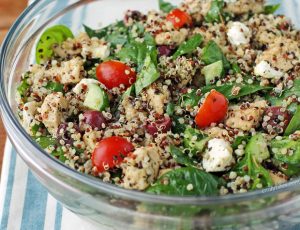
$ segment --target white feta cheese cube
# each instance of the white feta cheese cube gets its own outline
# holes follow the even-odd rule
[[[251,32],[249,28],[244,24],[240,22],[233,22],[230,27],[227,33],[228,38],[231,44],[236,46],[248,44],[250,41],[251,36]]]
[[[283,72],[276,70],[266,61],[261,61],[260,63],[256,65],[254,69],[254,73],[256,76],[260,76],[264,78],[270,79],[275,78],[281,78],[284,74]]]
[[[208,148],[203,158],[202,164],[205,171],[208,172],[220,172],[225,171],[231,167],[235,161],[233,155],[232,156],[233,150],[230,144],[230,143],[223,139],[214,138],[209,141],[208,142]]]

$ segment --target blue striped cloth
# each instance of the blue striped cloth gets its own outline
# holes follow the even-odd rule
[[[17,154],[8,140],[6,145],[1,178],[0,195],[0,229],[3,230],[43,230],[75,230],[86,229],[93,230],[100,229],[93,226],[91,223],[87,222],[65,208],[50,195],[46,190],[35,178],[21,158]],[[108,228],[100,228],[104,230]]]
[[[39,230],[43,229],[48,230],[52,229],[57,230],[74,230],[87,229],[91,230],[96,229],[100,229],[83,220],[79,217],[66,209],[50,195],[48,194],[46,190],[34,177],[25,164],[12,147],[8,140],[5,150],[0,188],[0,230],[19,230]],[[282,2],[283,4],[282,10],[291,18],[293,22],[300,26],[300,19],[299,15],[300,11],[300,0],[273,0],[272,3],[277,2]],[[63,18],[68,25],[71,20],[80,20],[81,17],[84,17],[87,10],[84,9],[74,15],[68,15]],[[72,0],[66,1],[57,1],[56,5],[52,10],[60,8],[64,5]],[[287,222],[292,223],[298,223],[299,219],[292,219]],[[286,229],[289,227],[285,226],[278,229]],[[107,227],[101,227],[101,230],[107,229]],[[300,227],[292,228],[295,229],[300,229]]]

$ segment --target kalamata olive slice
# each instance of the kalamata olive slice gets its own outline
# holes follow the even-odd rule
[[[291,116],[288,110],[285,108],[278,106],[274,106],[266,109],[263,119],[263,123],[262,126],[265,131],[270,134],[283,134],[288,125],[291,119]]]
[[[60,142],[61,140],[66,144],[72,145],[74,140],[73,141],[72,134],[79,132],[79,128],[77,124],[73,123],[73,126],[69,126],[68,123],[61,123],[58,128],[57,131],[57,138]]]
[[[163,56],[170,56],[174,53],[175,47],[170,45],[160,45],[162,46],[158,46],[158,53],[160,57]]]
[[[164,133],[168,132],[171,128],[172,124],[170,117],[163,117],[153,122],[148,122],[145,128],[146,128],[147,133],[148,133],[153,136],[157,136],[158,133]]]
[[[102,113],[103,112],[97,111],[87,111],[82,115],[84,116],[83,121],[85,123],[91,126],[93,129],[98,128],[98,130],[104,129],[106,125],[106,119]]]

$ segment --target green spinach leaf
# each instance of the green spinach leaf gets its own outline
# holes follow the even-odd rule
[[[214,89],[223,94],[229,100],[237,99],[238,98],[256,93],[256,92],[264,90],[271,90],[272,88],[273,87],[265,86],[260,86],[259,83],[255,83],[251,84],[226,84],[219,86],[206,86],[201,89],[202,93],[204,93],[204,94],[211,91],[213,89]],[[232,92],[235,87],[239,87],[241,89],[237,92],[239,93],[233,95]]]
[[[249,175],[253,182],[251,187],[252,189],[256,189],[258,184],[262,184],[263,187],[273,186],[273,182],[271,177],[268,171],[258,162],[256,154],[257,154],[257,143],[256,141],[257,137],[253,136],[250,140],[245,149],[245,157],[234,167],[233,171],[237,172],[239,176]]]
[[[170,147],[170,153],[177,163],[180,164],[187,166],[195,166],[196,164],[197,163],[180,149],[172,145]]]
[[[159,9],[164,12],[167,13],[168,13],[172,10],[176,8],[176,6],[175,6],[170,3],[163,0],[159,0]]]
[[[211,41],[207,43],[207,45],[203,48],[201,60],[207,65],[214,63],[221,60],[222,62],[223,60],[223,65],[226,70],[229,70],[231,66],[229,62],[223,53],[220,47],[212,40]]]
[[[26,72],[22,77],[21,83],[20,84],[17,88],[17,91],[24,102],[26,102],[27,98],[27,94],[30,88],[30,86],[27,82],[30,73],[28,72]]]
[[[193,52],[197,47],[199,47],[202,42],[203,38],[200,34],[196,34],[188,40],[184,42],[179,46],[177,50],[172,57],[174,59],[175,59],[180,56],[185,54],[189,54]]]
[[[181,106],[188,107],[192,107],[197,106],[200,100],[203,96],[205,94],[213,89],[223,94],[228,100],[232,100],[237,99],[241,97],[253,94],[260,91],[267,90],[271,90],[272,88],[273,87],[266,86],[262,86],[261,87],[259,83],[247,84],[232,84],[228,83],[220,86],[205,86],[201,88],[201,92],[200,90],[193,90],[189,93],[182,95],[181,100]],[[237,94],[232,94],[233,90],[235,87],[239,87],[240,89]]]
[[[266,95],[266,99],[274,106],[282,106],[284,100],[289,97],[295,95],[296,97],[300,97],[300,79],[296,79],[295,81],[294,79],[294,84],[292,88],[284,90],[281,95],[273,95],[273,91],[271,94]],[[293,103],[288,106],[288,110],[294,113],[296,111],[297,107],[297,103]]]
[[[178,121],[181,119],[182,119],[182,117],[175,115],[173,115],[172,118],[172,132],[175,133],[179,134],[184,133],[184,132],[187,127],[187,125],[183,123],[183,124]]]
[[[63,92],[64,85],[56,82],[48,82],[48,83],[45,87],[45,88],[54,92]]]
[[[184,147],[190,150],[193,155],[195,155],[198,153],[199,153],[203,152],[206,146],[206,145],[210,138],[206,135],[202,133],[198,130],[191,127],[187,127],[184,132],[184,136],[183,143]]]
[[[298,130],[300,130],[300,106],[298,106],[296,111],[287,127],[285,131],[284,135],[286,135],[286,136],[291,134]]]
[[[167,113],[171,118],[174,114],[175,108],[175,104],[171,102],[169,103],[168,104],[166,110]]]
[[[239,145],[240,145],[244,142],[248,143],[247,142],[249,141],[250,137],[248,136],[237,136],[239,137],[235,138],[234,142],[232,143],[232,147],[233,149],[237,149]]]
[[[192,195],[217,195],[219,192],[219,182],[217,178],[210,174],[196,168],[190,167],[184,167],[186,168],[181,168],[173,170],[161,176],[158,181],[146,190],[147,192],[156,194],[173,195],[181,196]]]
[[[136,95],[140,95],[139,94],[142,90],[150,85],[154,82],[159,78],[160,74],[157,68],[156,63],[154,63],[150,55],[151,54],[148,54],[145,59],[145,61],[143,67],[141,71],[138,75],[138,77],[135,83],[135,91]]]
[[[99,39],[103,38],[114,46],[119,45],[124,45],[128,40],[128,28],[124,25],[123,21],[119,21],[115,23],[114,23],[103,28],[98,30],[95,30],[87,26],[88,25],[83,25],[84,28],[86,33],[87,33],[90,38],[95,37],[99,38]]]
[[[155,66],[157,65],[157,54],[156,45],[154,39],[150,34],[146,33],[143,42],[139,42],[135,40],[130,40],[128,44],[117,53],[117,57],[123,62],[127,62],[129,61],[135,63],[137,66],[137,72],[141,71],[141,70],[144,65],[145,60],[147,55],[150,55],[150,57]]]
[[[288,138],[284,138],[281,140],[277,140],[275,139],[271,141],[271,149],[274,155],[274,158],[282,162],[290,164],[297,165],[299,168],[300,166],[300,143],[299,141],[295,141]]]
[[[211,3],[210,9],[205,17],[205,21],[209,23],[218,22],[219,22],[223,19],[221,19],[223,12],[224,5],[224,1],[222,0],[213,0]]]
[[[58,140],[51,137],[41,136],[43,137],[40,137],[36,138],[36,142],[41,146],[41,148],[45,149],[51,146],[55,148],[51,155],[59,159],[60,161],[65,162],[66,158],[65,159],[64,153],[61,147],[57,141]]]
[[[273,14],[279,9],[281,4],[276,4],[274,5],[266,5],[264,8],[264,14]]]

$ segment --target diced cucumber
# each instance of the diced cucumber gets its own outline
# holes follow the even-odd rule
[[[245,151],[250,153],[255,159],[256,161],[260,163],[264,160],[268,159],[270,157],[270,153],[269,152],[266,138],[261,134],[263,133],[258,133],[251,138],[246,147]]]
[[[211,64],[204,67],[201,72],[205,77],[205,79],[206,85],[210,85],[214,83],[214,81],[216,78],[220,78],[223,74],[224,72],[223,61],[221,60]]]
[[[102,111],[109,106],[109,99],[107,94],[101,87],[96,84],[90,84],[88,90],[84,103],[84,107],[85,106],[90,109],[101,111]]]

